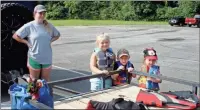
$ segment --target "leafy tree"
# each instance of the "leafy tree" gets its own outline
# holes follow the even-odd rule
[[[106,19],[119,20],[149,20],[147,21],[156,20],[167,20],[174,16],[193,17],[195,13],[199,13],[200,15],[200,1],[166,1],[168,0],[160,1],[112,1],[114,0],[108,1],[78,1],[72,0],[70,1],[43,1],[42,4],[46,5],[47,9],[48,9],[47,16],[48,19],[92,19],[108,20]]]
[[[47,2],[46,6],[48,11],[47,16],[46,15],[47,19],[63,19],[67,18],[68,14],[68,10],[64,7],[64,5],[62,1],[49,1],[51,2]]]

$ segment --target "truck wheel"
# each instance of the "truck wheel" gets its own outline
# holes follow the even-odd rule
[[[18,29],[26,23],[30,21],[31,20],[33,20],[33,16],[30,10],[22,5],[17,3],[5,3],[1,5],[1,9],[2,17],[1,23],[2,27],[1,32],[1,41],[3,48],[10,51],[10,52],[15,50],[16,49],[20,51],[21,50],[21,51],[25,49],[23,44],[19,43],[12,39],[12,36],[15,32]],[[20,47],[21,49],[19,49]],[[21,48],[22,47],[24,48]]]
[[[15,83],[18,83],[19,81],[19,79],[18,78],[12,79],[12,75],[8,72],[1,72],[1,87],[3,88],[2,92],[5,92],[3,91],[7,92],[9,91],[7,91],[10,86]]]
[[[17,42],[17,41],[12,38],[12,37],[16,30],[17,30],[26,23],[32,20],[33,20],[33,15],[31,11],[26,7],[20,4],[16,3],[5,3],[1,4],[1,46],[2,46],[1,49],[2,54],[1,55],[1,64],[2,62],[1,68],[1,72],[3,72],[8,75],[7,72],[7,71],[14,70],[18,70],[21,68],[23,69],[24,73],[27,73],[28,72],[27,63],[27,56],[28,48],[25,44]],[[7,81],[7,79],[5,78],[1,78],[1,81]],[[8,84],[4,84],[4,86],[9,86],[12,82]]]
[[[9,90],[10,85],[6,84],[2,82],[1,83],[1,93],[8,93],[8,88]]]
[[[185,24],[181,23],[180,22],[179,26],[183,26]]]
[[[2,71],[11,70],[19,68],[24,68],[26,69],[27,54],[28,48],[25,44],[17,42],[17,41],[12,38],[12,36],[15,32],[17,30],[26,23],[32,20],[33,20],[33,15],[31,11],[26,7],[20,4],[16,3],[5,3],[1,4],[1,16],[2,14],[1,21],[1,27],[2,25],[1,32],[1,37],[2,53],[1,57],[2,61]],[[11,61],[13,62],[10,62]]]
[[[197,25],[198,28],[200,28],[200,21]]]
[[[3,88],[2,91],[2,93],[7,92],[8,92],[9,87],[15,83],[18,83],[18,78],[14,80],[16,81],[14,82],[12,81],[7,84],[8,83],[5,83],[1,82],[1,88]]]
[[[193,25],[188,24],[188,27],[191,27]]]

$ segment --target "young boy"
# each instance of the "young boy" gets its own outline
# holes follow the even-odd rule
[[[118,73],[120,74],[116,74],[112,75],[113,83],[114,86],[119,85],[127,83],[131,83],[130,82],[133,76],[135,79],[136,75],[131,73],[132,71],[133,73],[134,68],[133,64],[129,61],[130,57],[128,50],[124,49],[120,49],[117,53],[117,60],[114,65],[114,70],[128,70],[128,75],[125,71]]]

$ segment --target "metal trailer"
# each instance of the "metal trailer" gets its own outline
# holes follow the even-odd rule
[[[48,82],[49,85],[54,88],[64,92],[69,92],[75,95],[73,95],[73,96],[62,99],[62,100],[66,100],[67,99],[68,101],[76,99],[78,97],[91,94],[97,92],[95,93],[99,94],[103,92],[96,91],[84,93],[80,93],[72,90],[70,90],[56,85],[63,84],[73,82],[85,80],[93,78],[102,77],[106,75],[104,74],[98,74],[94,75],[91,75],[79,77],[65,79],[54,81]],[[134,74],[139,75],[150,77],[157,78],[161,79],[165,81],[170,81],[175,83],[179,83],[185,85],[191,86],[191,88],[192,86],[191,91],[194,93],[198,96],[200,96],[200,92],[198,91],[200,87],[200,83],[199,82],[189,81],[181,79],[170,77],[164,76],[150,75],[143,72],[138,71],[134,71]],[[31,100],[28,101],[34,106],[34,107],[42,109],[50,109],[49,107],[41,103],[38,103],[36,100],[35,102]],[[117,74],[117,72],[120,72],[118,71],[112,71],[111,70],[110,75]],[[109,89],[104,89],[100,91],[105,91]],[[136,87],[134,88],[140,88],[134,85],[132,85]],[[117,88],[118,87],[114,88],[117,89]],[[64,93],[63,96],[65,96]]]

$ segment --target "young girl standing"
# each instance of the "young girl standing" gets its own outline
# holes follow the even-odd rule
[[[156,52],[153,48],[148,48],[143,51],[144,55],[144,59],[143,64],[141,67],[141,71],[146,73],[160,75],[160,70],[159,66],[155,65],[158,59]],[[149,78],[145,76],[140,76],[138,79],[139,83],[139,87],[150,89],[157,91],[159,90],[159,85],[157,84],[162,82],[161,81],[160,79],[153,78]]]
[[[106,77],[101,78],[94,78],[90,79],[91,85],[91,89],[92,91],[99,90],[103,89],[103,78],[105,79],[105,88],[110,88],[112,85],[112,81],[111,76],[108,75],[110,70],[111,72],[113,69],[114,64],[115,60],[115,55],[112,49],[111,47],[110,49],[110,39],[108,35],[104,33],[98,36],[97,35],[96,42],[97,46],[94,50],[91,56],[90,61],[90,68],[92,72],[92,74],[102,74],[102,73],[106,74]]]

